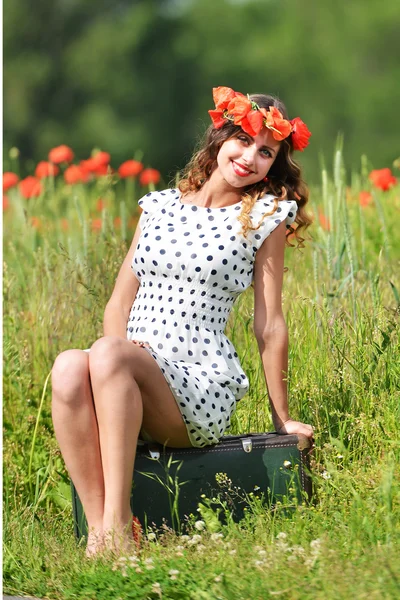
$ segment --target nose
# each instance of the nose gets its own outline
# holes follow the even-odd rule
[[[242,160],[246,166],[250,169],[252,169],[253,164],[254,166],[256,147],[255,149],[255,144],[254,144],[247,146],[244,150],[242,156]]]

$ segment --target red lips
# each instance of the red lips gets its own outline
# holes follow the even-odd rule
[[[245,177],[249,175],[254,172],[243,165],[237,162],[233,161],[232,162],[233,169],[235,173],[236,174],[241,177]]]

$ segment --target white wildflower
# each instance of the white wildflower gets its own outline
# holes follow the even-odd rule
[[[154,562],[153,558],[150,557],[150,558],[143,559],[145,560],[143,562],[146,564],[150,564]]]
[[[178,570],[173,570],[173,569],[169,571],[170,579],[172,580],[176,580],[177,578],[177,574],[178,576],[179,572]]]
[[[201,544],[197,545],[197,548],[198,552],[202,553],[205,549],[206,551],[206,546],[205,546]]]
[[[311,551],[314,553],[318,553],[320,549],[321,545],[321,541],[318,537],[317,539],[311,541],[310,544]]]
[[[182,535],[180,539],[184,542],[190,540],[190,536],[188,535]]]
[[[187,541],[187,545],[190,546],[198,544],[201,540],[201,535],[193,535],[193,537]]]
[[[331,478],[331,476],[329,472],[325,470],[324,470],[321,475],[325,480],[326,478],[326,480]]]
[[[178,545],[175,547],[177,551],[181,551],[184,550],[184,546],[180,545]]]
[[[254,560],[254,565],[258,567],[260,567],[264,565],[265,563],[264,561],[256,560],[255,562]]]
[[[147,537],[149,541],[155,541],[156,539],[156,534],[151,532],[151,533],[148,534]]]
[[[219,575],[214,578],[214,580],[217,584],[218,583],[222,581],[222,575],[224,574],[221,574]]]
[[[199,531],[201,531],[205,529],[205,522],[201,520],[195,522],[195,528]]]
[[[230,549],[229,554],[233,556],[234,555],[235,555],[237,551],[235,550],[237,549],[232,549],[234,550],[231,550]]]
[[[223,534],[221,533],[212,533],[210,537],[211,541],[218,542],[223,538]]]
[[[307,567],[312,568],[314,565],[316,561],[316,558],[314,557],[309,557],[304,561],[304,565]]]
[[[303,556],[305,553],[305,551],[303,547],[298,545],[296,546],[294,546],[292,550],[293,550],[293,553],[299,556]]]
[[[278,540],[283,540],[287,538],[287,534],[283,532],[281,532],[276,536]]]
[[[267,552],[264,550],[262,549],[258,551],[258,555],[261,556],[266,556]]]
[[[153,583],[151,590],[152,592],[158,594],[160,598],[162,594],[162,592],[160,583],[157,582]]]

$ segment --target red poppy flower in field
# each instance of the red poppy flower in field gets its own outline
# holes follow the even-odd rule
[[[140,183],[143,187],[144,186],[151,184],[156,184],[160,181],[161,175],[159,171],[155,169],[151,168],[148,168],[144,170],[143,171],[140,176]]]
[[[331,229],[330,221],[328,217],[323,213],[321,209],[320,208],[318,213],[319,217],[319,221],[322,228],[323,229],[326,231],[330,231]]]
[[[69,223],[68,219],[64,218],[63,217],[60,221],[61,227],[63,231],[68,231],[69,229]]]
[[[100,151],[93,156],[88,159],[84,160],[80,162],[81,167],[90,173],[102,174],[106,174],[106,168],[109,163],[111,158],[109,153]]]
[[[3,195],[3,211],[6,211],[9,207],[9,200],[7,196],[5,195]]]
[[[42,228],[41,227],[42,223],[40,219],[38,217],[34,216],[32,216],[30,220],[31,225],[36,229]]]
[[[50,162],[57,164],[64,162],[71,162],[74,158],[74,154],[71,148],[65,145],[61,145],[50,150],[48,157]]]
[[[39,178],[45,178],[58,175],[59,171],[60,171],[59,167],[52,163],[50,162],[42,161],[41,160],[36,167],[35,172],[35,176]]]
[[[290,121],[292,128],[292,135],[293,149],[296,150],[303,151],[308,145],[309,139],[312,135],[307,126],[298,116]]]
[[[33,197],[39,196],[42,192],[42,186],[39,180],[33,176],[29,176],[19,182],[19,190],[22,196],[27,199]]]
[[[114,218],[114,227],[118,229],[119,228],[121,227],[122,220],[120,216],[118,216]]]
[[[81,166],[75,165],[71,165],[65,170],[64,174],[64,178],[67,184],[72,185],[78,183],[86,183],[90,176]]]
[[[3,175],[3,192],[6,191],[17,184],[19,180],[19,178],[15,173],[11,172],[4,172]]]
[[[104,200],[100,198],[97,201],[96,205],[96,209],[99,213],[100,212],[106,207],[106,204]]]
[[[378,170],[374,170],[369,174],[369,178],[373,185],[378,188],[384,191],[388,190],[397,183],[397,179],[393,175],[389,168],[385,168]]]
[[[115,171],[111,166],[107,164],[102,164],[104,165],[98,165],[94,171],[92,172],[97,176],[104,176],[115,173]]]
[[[110,163],[111,157],[109,153],[102,151],[98,151],[92,158],[92,159],[98,167],[99,166],[103,165],[107,165]]]
[[[118,172],[121,178],[136,177],[143,169],[143,165],[141,162],[134,160],[128,160],[122,163],[118,169]]]
[[[372,195],[370,192],[366,191],[361,191],[359,194],[359,202],[362,207],[365,207],[371,204],[373,200]]]
[[[100,231],[102,228],[102,219],[100,218],[96,218],[92,219],[91,227],[93,231]]]

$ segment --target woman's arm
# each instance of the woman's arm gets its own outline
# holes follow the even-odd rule
[[[103,330],[105,336],[113,335],[126,339],[126,328],[130,310],[140,285],[131,268],[132,261],[138,242],[141,232],[140,226],[138,224],[136,229],[131,245],[119,271],[111,297],[106,306],[104,314]]]
[[[282,309],[282,290],[284,267],[284,259],[286,226],[283,221],[265,240],[256,255],[254,270],[254,333],[256,337],[262,360],[272,414],[272,418],[275,429],[281,433],[302,433],[310,437],[312,436],[312,427],[290,419],[288,403],[287,382],[288,360],[288,332]]]

